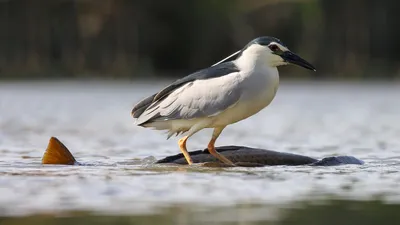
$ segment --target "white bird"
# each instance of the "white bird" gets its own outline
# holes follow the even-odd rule
[[[154,128],[158,130],[168,130],[168,138],[175,134],[186,133],[179,141],[179,146],[189,166],[193,162],[186,148],[186,141],[195,133],[205,128],[215,128],[208,146],[208,152],[224,163],[233,165],[233,163],[215,150],[215,143],[224,128],[229,125],[250,117],[269,105],[275,96],[279,85],[279,75],[277,67],[291,63],[296,64],[305,68],[316,71],[314,66],[289,50],[279,39],[272,37],[260,37],[251,41],[241,50],[208,68],[196,72],[176,81],[155,94],[144,99],[135,105],[131,112],[138,126]],[[234,55],[238,55],[234,61],[226,61]]]

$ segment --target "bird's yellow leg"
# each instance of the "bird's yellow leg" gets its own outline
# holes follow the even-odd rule
[[[225,127],[220,127],[222,128],[215,128],[213,132],[212,138],[209,143],[208,145],[208,149],[209,153],[218,159],[222,162],[233,167],[234,163],[228,159],[227,158],[216,151],[215,146],[214,146],[217,139],[221,133],[222,131]]]
[[[181,138],[178,142],[180,149],[184,156],[188,164],[188,165],[192,165],[193,163],[193,162],[186,148],[186,142],[189,136],[184,136],[186,137]]]

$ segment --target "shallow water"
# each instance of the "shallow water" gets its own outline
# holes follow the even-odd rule
[[[158,213],[163,209],[176,207],[190,211],[236,209],[228,212],[236,214],[239,206],[249,205],[263,211],[249,210],[240,211],[243,218],[271,220],[278,216],[277,210],[295,206],[296,202],[330,199],[377,200],[393,204],[400,203],[400,105],[400,85],[390,84],[299,83],[283,81],[276,97],[270,106],[251,118],[225,128],[216,145],[242,145],[307,155],[318,158],[336,155],[351,155],[366,161],[365,165],[352,165],[332,167],[283,166],[256,168],[226,168],[222,169],[179,166],[154,166],[152,162],[168,155],[179,153],[176,136],[167,141],[164,132],[136,127],[130,113],[133,104],[167,84],[161,81],[157,83],[101,82],[50,82],[0,83],[0,215],[23,215],[39,213],[58,213],[68,211],[88,211],[97,213],[138,215]],[[93,164],[90,166],[40,166],[40,161],[50,136],[56,136],[70,149],[79,162]],[[192,150],[205,148],[210,137],[211,129],[197,134],[188,141],[188,148]],[[227,216],[232,222],[236,218]]]

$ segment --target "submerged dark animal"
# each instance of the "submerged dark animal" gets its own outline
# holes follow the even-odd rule
[[[223,147],[218,147],[217,150],[234,163],[240,166],[270,166],[285,165],[296,166],[300,165],[321,166],[329,166],[349,164],[355,164],[362,165],[364,162],[352,156],[339,156],[327,157],[320,160],[310,157],[296,154],[279,152],[275,151],[239,146],[225,146]],[[217,161],[206,149],[190,152],[190,154],[194,163],[217,162]],[[187,163],[182,153],[177,155],[169,156],[156,162],[159,163],[187,164]]]
[[[217,147],[218,152],[219,152],[238,166],[252,167],[284,165],[293,166],[303,165],[316,166],[330,166],[352,164],[363,165],[363,161],[351,156],[341,156],[327,157],[320,160],[311,157],[288,153],[284,153],[275,151],[238,146],[225,146],[223,147]],[[42,159],[42,164],[53,164],[76,165],[80,165],[78,163],[65,145],[53,136],[50,140],[46,150]],[[210,154],[206,148],[205,150],[201,150],[189,152],[192,158],[194,163],[211,163],[218,162],[217,159]],[[158,164],[164,164],[168,163],[173,164],[188,164],[181,152],[180,154],[169,156],[155,162]]]

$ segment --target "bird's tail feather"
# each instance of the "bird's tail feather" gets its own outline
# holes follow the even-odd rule
[[[153,100],[156,95],[157,94],[153,94],[153,95],[146,98],[142,100],[134,106],[131,112],[131,114],[134,118],[138,118],[153,102]]]

